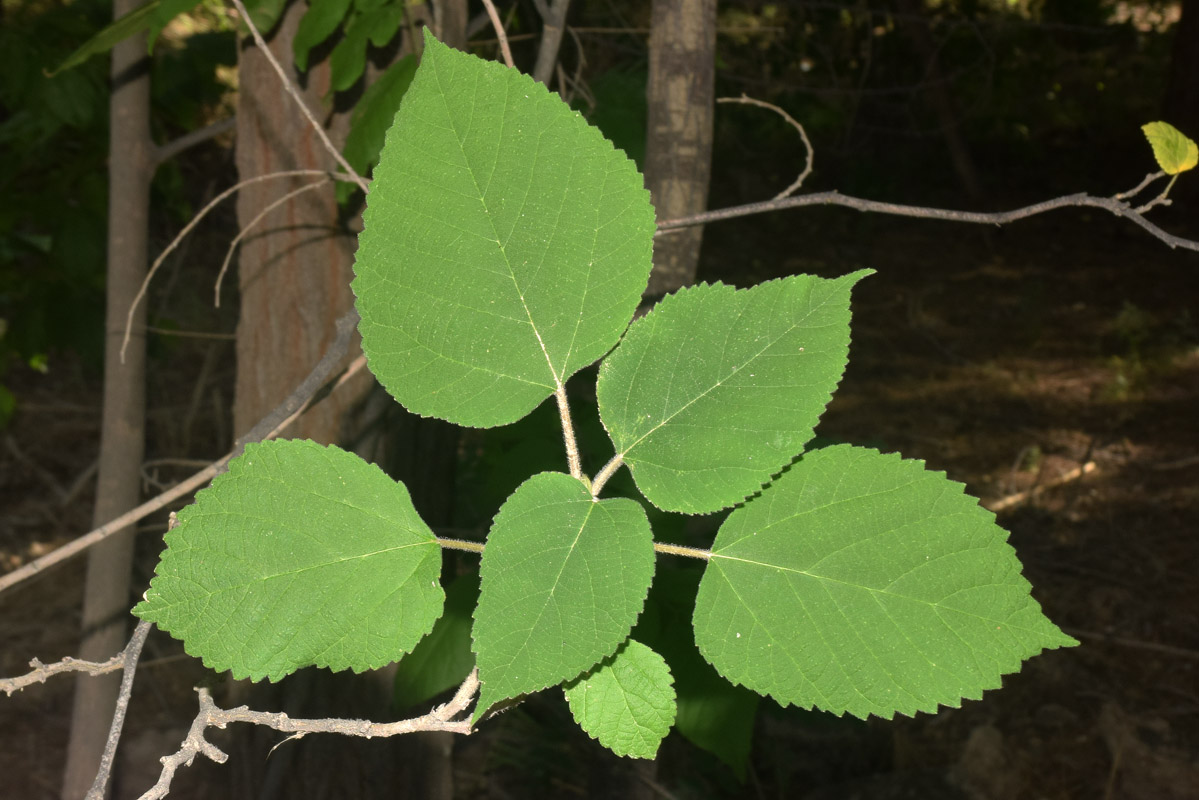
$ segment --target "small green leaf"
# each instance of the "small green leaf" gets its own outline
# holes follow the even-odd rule
[[[308,69],[308,56],[311,49],[328,39],[338,27],[350,7],[350,0],[310,0],[307,11],[300,22],[293,40],[293,51],[295,64],[302,72]]]
[[[148,49],[151,53],[158,37],[165,28],[178,16],[189,11],[199,4],[200,0],[161,0],[154,13],[153,18],[148,26],[147,39]]]
[[[360,174],[367,175],[377,161],[385,140],[386,131],[391,127],[401,102],[413,79],[418,63],[414,55],[408,55],[393,64],[368,87],[355,107],[351,120],[351,126],[343,152],[350,165]]]
[[[530,478],[509,498],[495,518],[481,562],[481,594],[475,614],[473,636],[482,687],[475,720],[497,702],[573,679],[612,653],[624,642],[642,608],[655,567],[652,534],[643,509],[637,502],[619,497],[595,502],[582,482],[561,473],[541,473]]]
[[[518,72],[451,49],[434,40],[426,28],[426,46],[420,67],[388,134],[367,202],[354,279],[364,349],[376,378],[409,410],[464,425],[487,427],[513,422],[529,413],[571,375],[598,359],[619,340],[644,290],[651,265],[654,214],[641,178],[630,161],[543,85]]]
[[[702,514],[734,505],[754,493],[797,455],[812,437],[814,428],[843,373],[848,358],[850,288],[871,271],[863,270],[831,281],[803,274],[741,290],[719,284],[695,286],[670,296],[632,326],[617,349],[602,363],[596,394],[603,423],[645,497],[663,510]]]
[[[669,668],[662,657],[644,644],[630,638],[617,652],[563,688],[573,717],[583,730],[617,755],[639,758],[654,758],[662,741],[669,732],[675,718],[675,697]]]
[[[384,666],[410,651],[430,629],[441,612],[443,594],[438,582],[441,558],[437,540],[416,513],[405,487],[351,453],[307,441],[276,441],[250,445],[209,488],[199,493],[195,503],[179,513],[179,526],[166,535],[167,546],[144,600],[133,613],[184,641],[186,651],[216,671],[231,670],[235,678],[278,680],[305,665],[360,671]]]
[[[1199,148],[1195,141],[1186,136],[1169,123],[1160,121],[1145,124],[1142,129],[1152,148],[1156,161],[1165,173],[1175,175],[1193,168],[1199,163]]]
[[[958,707],[962,698],[976,699],[1041,650],[1077,644],[1043,616],[1012,548],[991,514],[941,473],[925,471],[922,464],[864,448],[836,446],[809,452],[767,490],[730,515],[719,531],[697,597],[693,626],[700,651],[727,679],[787,704],[861,717],[932,712],[940,705]]]
[[[256,28],[265,38],[272,31],[282,14],[288,0],[245,0],[244,4]],[[243,23],[242,28],[246,29]]]
[[[367,45],[384,46],[393,38],[398,31],[403,18],[403,5],[396,1],[354,16],[346,26],[344,36],[330,55],[331,90],[344,92],[356,83],[365,70]]]
[[[472,613],[476,605],[479,591],[479,578],[477,572],[457,577],[447,588],[444,611],[429,634],[420,641],[412,652],[397,664],[392,705],[398,711],[402,711],[426,701],[446,690],[459,685],[474,667],[470,636]]]
[[[107,52],[120,42],[134,35],[147,30],[155,23],[158,10],[162,0],[151,0],[147,3],[125,14],[101,30],[84,43],[57,67],[49,73],[51,77],[81,64],[95,55]]]

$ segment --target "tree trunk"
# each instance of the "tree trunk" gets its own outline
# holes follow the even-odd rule
[[[337,225],[338,214],[333,183],[296,197],[271,213],[241,245],[239,260],[240,316],[237,334],[237,360],[234,432],[238,437],[276,406],[310,370],[334,336],[334,322],[353,304],[350,288],[353,239]],[[248,40],[240,55],[236,162],[241,180],[280,171],[331,168],[332,159],[289,95],[285,93],[265,56]],[[324,108],[331,75],[327,59],[317,63],[304,75],[297,75],[292,64],[292,42],[298,25],[308,6],[294,2],[286,11],[268,45],[275,56],[302,88],[305,101],[319,119],[326,119],[336,145],[343,143],[348,123],[347,114],[329,114]],[[358,391],[340,391],[315,407],[290,428],[287,435],[331,443],[340,438],[342,418]],[[243,227],[272,202],[313,178],[263,181],[244,188],[238,195],[238,222]]]
[[[648,120],[645,163],[645,177],[659,220],[677,218],[706,210],[711,163],[714,109],[715,0],[653,0],[648,91]],[[694,282],[702,238],[702,227],[695,227],[657,238],[654,250],[654,266],[649,283],[648,296],[657,297]]]
[[[144,448],[145,393],[145,303],[141,304],[132,321],[132,336],[122,363],[120,352],[126,316],[147,270],[149,190],[153,169],[150,131],[150,79],[145,37],[139,34],[113,47],[111,64],[110,133],[104,395],[94,525],[102,525],[137,505]],[[131,526],[89,550],[82,616],[83,637],[78,657],[88,660],[105,660],[125,647],[130,606],[130,584],[135,528]],[[115,673],[98,677],[82,676],[77,679],[62,793],[64,800],[81,799],[92,785],[108,733],[121,676]],[[140,5],[141,0],[115,0],[113,17],[119,17]]]

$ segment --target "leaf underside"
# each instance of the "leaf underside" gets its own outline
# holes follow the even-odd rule
[[[767,490],[730,515],[718,533],[696,600],[694,627],[699,650],[726,678],[787,704],[861,717],[932,712],[940,705],[958,707],[962,698],[977,699],[985,689],[999,687],[1002,675],[1019,670],[1022,661],[1048,649],[1077,644],[1043,616],[1004,532],[962,487],[917,462],[863,448],[838,446],[809,452]]]
[[[553,93],[520,72],[447,48],[427,31],[423,58],[384,144],[364,218],[353,282],[365,352],[372,371],[393,396],[411,411],[464,425],[487,427],[513,422],[531,411],[572,374],[597,360],[619,340],[645,288],[651,263],[654,214],[636,167]]]
[[[167,545],[144,601],[133,612],[185,642],[185,649],[215,671],[231,670],[235,678],[278,680],[305,665],[360,671],[380,667],[411,651],[441,613],[443,594],[438,582],[441,561],[439,544],[414,509],[405,487],[351,453],[309,441],[278,441],[252,444],[178,516],[179,525],[165,537]]]

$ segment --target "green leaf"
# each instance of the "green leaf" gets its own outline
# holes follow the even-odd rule
[[[331,90],[336,91],[345,91],[357,82],[365,70],[367,46],[368,42],[378,47],[386,45],[397,33],[403,18],[403,5],[398,2],[391,2],[377,8],[358,14],[347,24],[344,36],[330,55]]]
[[[275,26],[282,14],[288,0],[245,0],[244,4],[255,26],[265,38]],[[243,23],[242,28],[246,29]]]
[[[391,126],[401,102],[413,79],[418,63],[414,55],[408,55],[396,62],[366,89],[354,110],[343,153],[350,164],[359,174],[367,175],[377,161],[385,140],[386,132]]]
[[[864,270],[831,281],[803,274],[741,290],[719,284],[680,289],[631,326],[621,345],[601,365],[597,387],[600,414],[614,444],[646,498],[663,510],[702,514],[731,506],[757,491],[803,449],[843,373],[848,358],[850,288],[870,271]]]
[[[742,687],[731,685],[697,651],[690,621],[693,615],[697,590],[702,571],[688,566],[672,565],[668,562],[657,570],[646,608],[632,635],[650,645],[665,657],[675,681],[677,711],[674,729],[693,744],[715,755],[733,770],[740,780],[745,779],[753,732],[760,696]]]
[[[941,473],[925,471],[922,463],[851,446],[836,446],[809,452],[767,490],[730,515],[718,533],[697,597],[694,624],[698,649],[727,679],[788,704],[862,717],[932,712],[940,705],[958,707],[962,698],[979,699],[983,690],[1000,686],[1001,676],[1018,670],[1022,661],[1048,649],[1077,644],[1043,616],[1012,548],[991,514]]]
[[[189,11],[199,4],[200,0],[160,0],[153,14],[153,18],[148,26],[147,39],[148,49],[151,53],[158,37],[165,28],[178,16]]]
[[[120,42],[132,36],[147,30],[155,22],[157,12],[162,0],[148,0],[150,1],[117,19],[94,35],[63,61],[59,66],[49,73],[51,77],[81,64],[95,55],[107,52]]]
[[[167,546],[144,600],[133,613],[184,641],[186,651],[216,671],[232,670],[234,677],[277,680],[307,665],[359,671],[380,667],[410,652],[440,614],[444,594],[439,586],[440,546],[416,512],[405,487],[351,453],[307,441],[277,441],[252,444],[188,507],[179,513],[179,526],[166,535]]]
[[[295,64],[300,71],[308,70],[308,55],[312,48],[322,43],[331,36],[344,18],[350,7],[350,0],[310,0],[308,8],[300,22],[293,40],[293,51]]]
[[[481,562],[481,594],[475,614],[473,636],[482,687],[475,720],[497,702],[575,678],[612,653],[624,642],[642,608],[655,567],[652,534],[643,509],[634,501],[618,497],[594,502],[583,483],[563,473],[541,473],[530,478],[509,498],[495,518]]]
[[[566,686],[564,692],[573,716],[583,730],[617,755],[639,758],[654,758],[662,741],[669,732],[675,718],[675,697],[669,668],[662,657],[644,644],[630,639],[614,654]]]
[[[571,375],[598,359],[618,341],[644,290],[651,265],[654,214],[636,167],[556,96],[526,75],[448,48],[426,31],[426,46],[420,67],[389,132],[367,203],[353,285],[362,319],[360,330],[371,369],[388,391],[412,412],[483,428],[513,422],[531,411]]]
[[[1195,141],[1186,136],[1169,123],[1159,121],[1145,124],[1142,129],[1153,150],[1155,158],[1162,170],[1168,174],[1175,175],[1193,168],[1199,163],[1199,148]]]
[[[393,706],[397,711],[402,711],[426,701],[446,690],[459,685],[474,667],[475,660],[471,648],[471,620],[479,592],[479,578],[476,572],[456,578],[447,588],[444,611],[429,634],[397,665],[394,685]]]

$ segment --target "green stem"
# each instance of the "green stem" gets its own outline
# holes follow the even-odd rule
[[[599,471],[591,485],[591,490],[593,499],[597,499],[600,492],[605,484],[615,472],[623,463],[623,454],[618,453]]]
[[[688,547],[654,542],[654,549],[656,552],[698,559],[708,561],[712,555],[710,551],[701,549]]]
[[[458,550],[469,552],[480,553],[484,552],[484,544],[480,542],[476,542],[458,539],[437,537],[437,542],[442,548]]]

